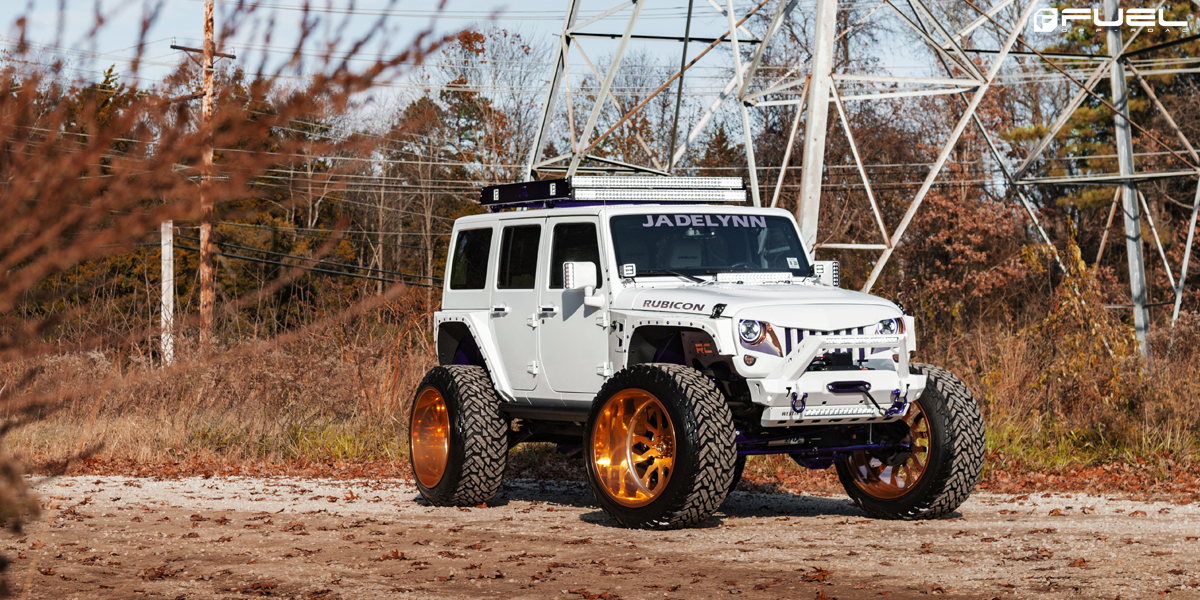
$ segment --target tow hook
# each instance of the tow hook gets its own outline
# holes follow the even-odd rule
[[[900,389],[893,390],[891,396],[892,404],[883,415],[885,418],[893,416],[904,411],[908,403],[907,398],[908,386],[906,386],[903,394]]]
[[[800,414],[806,409],[806,399],[809,394],[804,393],[798,397],[797,392],[792,392],[791,397],[791,408],[795,414]],[[799,406],[797,406],[797,402],[799,402]]]

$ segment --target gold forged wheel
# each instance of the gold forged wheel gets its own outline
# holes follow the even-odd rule
[[[911,454],[907,461],[899,465],[889,466],[865,451],[854,452],[845,462],[855,486],[871,497],[887,500],[899,498],[910,492],[921,480],[929,466],[930,452],[932,439],[928,418],[921,406],[920,402],[912,402],[907,413],[902,420],[909,428],[908,442],[911,446]]]
[[[413,407],[410,426],[412,461],[415,475],[424,487],[433,488],[439,484],[445,472],[449,457],[449,416],[445,399],[437,388],[431,385],[421,390]]]
[[[668,484],[675,466],[676,444],[674,427],[664,405],[656,396],[644,390],[632,388],[619,391],[606,402],[594,426],[591,444],[591,456],[597,479],[608,496],[622,506],[633,508],[646,506],[662,495]]]

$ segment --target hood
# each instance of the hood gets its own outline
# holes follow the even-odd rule
[[[816,330],[829,330],[872,325],[883,319],[902,316],[901,311],[890,301],[864,293],[825,286],[807,284],[773,285],[712,284],[659,287],[636,287],[618,291],[612,308],[619,309],[680,314],[710,315],[717,304],[726,304],[721,316],[742,319],[758,319],[782,326]]]

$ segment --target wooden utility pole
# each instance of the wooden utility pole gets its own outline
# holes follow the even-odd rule
[[[214,0],[205,0],[204,41],[202,63],[203,83],[202,118],[201,125],[204,142],[200,188],[200,234],[199,251],[200,257],[199,270],[201,327],[200,336],[201,346],[207,346],[212,342],[215,296],[212,253],[213,201],[209,189],[213,163],[212,117],[214,101],[214,57],[215,53],[214,30]]]

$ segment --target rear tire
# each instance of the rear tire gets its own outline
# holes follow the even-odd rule
[[[915,372],[927,375],[928,383],[920,398],[909,406],[905,421],[909,423],[914,452],[902,464],[891,467],[865,452],[859,452],[836,464],[838,476],[847,493],[856,504],[875,518],[912,520],[939,518],[955,510],[965,501],[979,481],[983,465],[985,446],[984,426],[978,406],[966,385],[950,372],[932,365],[913,364]]]
[[[595,399],[585,434],[587,475],[593,494],[604,511],[621,525],[635,528],[674,529],[698,524],[714,514],[730,490],[736,462],[735,433],[730,410],[714,384],[692,368],[671,364],[638,364],[621,371],[608,380]]]
[[[433,506],[473,506],[489,502],[498,491],[507,463],[509,421],[500,413],[500,401],[485,370],[481,366],[449,365],[432,368],[420,384],[409,416],[409,454],[415,482],[422,496]]]

